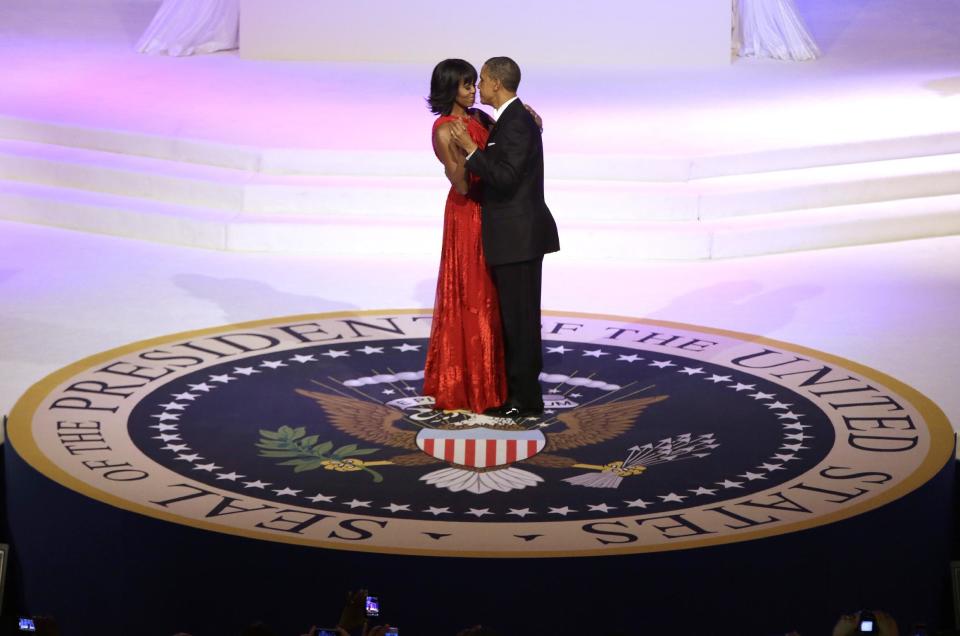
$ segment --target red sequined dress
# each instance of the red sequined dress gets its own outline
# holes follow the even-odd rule
[[[502,404],[506,395],[506,385],[501,324],[496,290],[488,272],[482,248],[481,229],[480,182],[478,178],[468,172],[471,186],[467,195],[461,195],[451,186],[446,202],[441,256],[431,332],[425,367],[424,394],[434,397],[436,409],[465,409],[479,413]],[[468,131],[475,143],[481,148],[485,147],[488,136],[487,128],[472,118],[468,118]],[[438,126],[455,118],[449,115],[437,119],[433,127],[434,135]]]

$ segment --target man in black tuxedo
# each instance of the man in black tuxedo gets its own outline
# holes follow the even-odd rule
[[[508,57],[493,57],[481,69],[478,87],[481,103],[494,108],[496,122],[490,133],[486,148],[482,150],[473,142],[462,123],[457,122],[453,129],[454,140],[467,154],[465,167],[480,178],[483,184],[482,219],[482,238],[485,257],[498,293],[504,337],[508,396],[504,405],[487,413],[510,417],[527,417],[543,414],[543,404],[539,376],[542,369],[541,323],[540,309],[542,260],[544,254],[559,251],[559,242],[556,224],[544,200],[544,161],[540,127],[516,95],[521,76],[518,64]]]

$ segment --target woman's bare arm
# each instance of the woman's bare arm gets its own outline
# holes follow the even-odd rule
[[[469,187],[468,179],[465,167],[465,161],[466,153],[453,142],[449,123],[444,123],[437,128],[434,138],[434,145],[440,158],[443,163],[446,176],[457,192],[463,195],[467,194]]]

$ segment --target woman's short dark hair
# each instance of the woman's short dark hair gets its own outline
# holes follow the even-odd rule
[[[477,70],[468,62],[461,59],[446,59],[436,65],[432,74],[430,86],[430,94],[427,100],[431,112],[438,115],[449,115],[451,111],[460,87],[465,84],[474,84],[477,79]]]

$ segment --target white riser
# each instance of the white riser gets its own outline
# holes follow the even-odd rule
[[[100,194],[0,182],[0,218],[204,248],[258,251],[310,252],[332,255],[398,256],[432,254],[438,250],[443,223],[439,212],[432,218],[417,219],[377,217],[331,216],[320,219],[310,218],[242,217],[224,211],[177,207]],[[960,195],[782,213],[758,217],[701,222],[677,222],[591,223],[558,217],[563,250],[559,258],[604,260],[630,258],[685,259],[721,258],[898,240],[960,233]]]
[[[136,132],[87,127],[0,115],[0,139],[7,139],[50,144],[73,148],[84,149],[235,169],[257,171],[260,166],[263,150],[253,147]]]
[[[317,217],[348,215],[411,218],[430,218],[443,211],[449,182],[442,178],[409,178],[405,179],[391,178],[380,179],[337,177],[321,179],[313,178],[313,183],[301,186],[293,185],[271,185],[251,184],[244,188],[244,213],[250,215],[304,216]]]
[[[761,183],[757,190],[744,192],[704,192],[700,200],[700,219],[711,219],[856,204],[955,194],[960,193],[960,155],[950,155],[939,158],[939,165],[930,167],[930,172],[898,175],[889,174],[851,176],[849,181],[843,181],[845,167],[835,169],[835,175],[825,174],[823,183],[785,184],[779,188]],[[819,172],[826,172],[826,168],[818,168]]]
[[[50,186],[64,187],[160,201],[176,204],[239,210],[243,205],[243,182],[250,177],[250,173],[196,167],[174,162],[164,162],[89,151],[78,151],[52,146],[46,148],[37,145],[0,143],[0,178]]]
[[[443,209],[449,184],[444,178],[421,178],[395,179],[333,178],[308,186],[246,185],[244,211],[251,214],[263,214],[324,216],[334,214],[393,216],[412,218],[430,217]],[[696,220],[698,216],[698,193],[691,189],[657,184],[647,187],[634,184],[607,184],[606,188],[594,183],[562,181],[548,181],[546,185],[548,204],[555,215],[571,219],[592,220],[602,219],[607,222],[646,220]]]
[[[0,115],[0,138],[35,142],[272,174],[325,175],[436,176],[439,165],[428,149],[385,151],[351,151],[314,149],[263,148],[118,130],[100,129]],[[780,149],[712,156],[652,156],[643,154],[641,148],[636,155],[607,155],[552,152],[549,148],[549,134],[544,138],[547,146],[546,167],[548,177],[555,179],[675,181],[882,160],[960,153],[960,132],[943,134],[856,142],[835,145]]]
[[[227,249],[226,230],[232,217],[231,213],[215,214],[185,214],[183,210],[174,209],[160,210],[136,200],[108,201],[103,195],[84,197],[72,192],[65,194],[54,189],[41,193],[5,188],[0,182],[0,219],[37,224],[158,242],[213,249]]]
[[[882,202],[812,210],[794,211],[748,219],[736,219],[711,223],[711,258],[726,258],[906,240],[960,234],[960,194],[905,201]]]
[[[898,139],[865,141],[831,146],[820,146],[779,149],[712,157],[700,157],[693,159],[687,179],[696,179],[808,168],[832,166],[960,153],[960,133],[945,133],[935,135]]]
[[[447,185],[442,177],[324,177],[278,176],[22,142],[0,142],[0,178],[48,186],[67,187],[193,207],[216,208],[252,214],[309,215],[351,214],[426,218],[442,205]],[[684,183],[549,180],[547,184],[548,201],[556,214],[570,219],[615,222],[643,220],[704,220],[803,209],[960,193],[960,154],[705,179]]]

